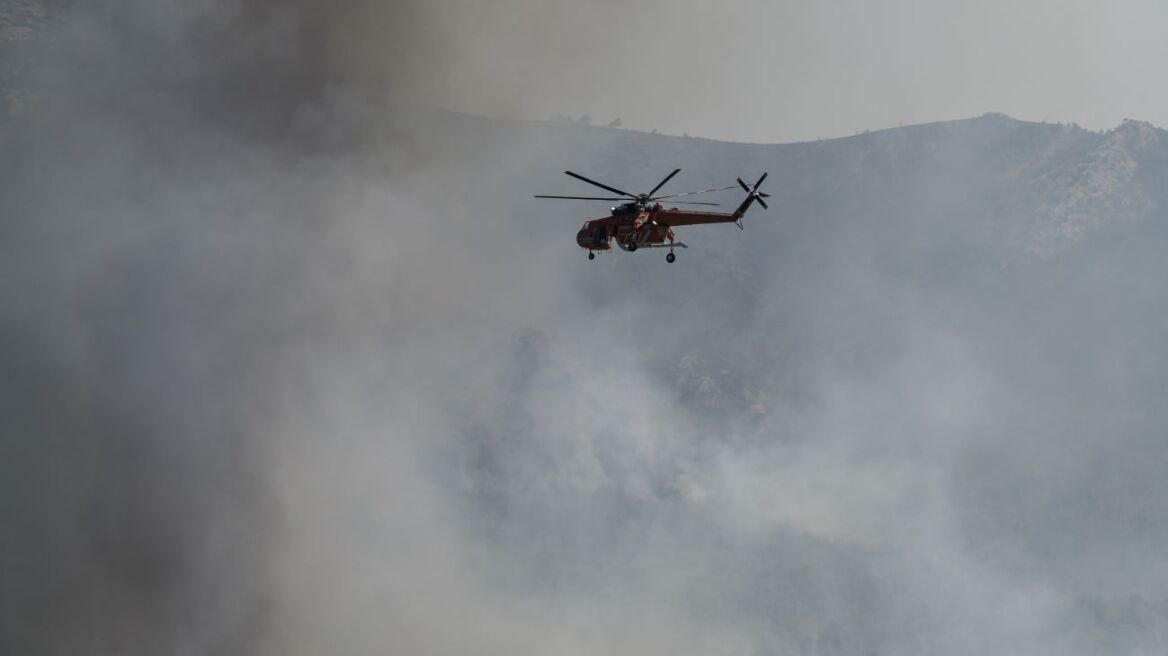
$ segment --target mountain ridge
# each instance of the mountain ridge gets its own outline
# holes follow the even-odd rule
[[[783,211],[783,198],[802,188],[827,201],[832,194],[814,187],[869,187],[865,194],[882,203],[881,197],[927,192],[936,182],[945,188],[947,210],[955,210],[952,199],[963,196],[973,206],[984,200],[984,220],[1000,222],[1010,242],[1043,259],[1059,254],[1108,225],[1125,223],[1155,214],[1165,206],[1164,182],[1168,180],[1168,142],[1164,130],[1142,121],[1128,120],[1109,130],[1096,132],[1072,125],[1023,121],[1000,114],[892,128],[832,139],[771,144],[733,142],[594,126],[568,125],[555,122],[486,118],[452,112],[445,114],[451,123],[509,125],[520,132],[543,134],[542,141],[554,143],[550,157],[566,168],[583,168],[578,162],[592,159],[607,160],[603,150],[630,151],[630,157],[610,157],[612,169],[592,171],[596,176],[608,175],[609,182],[641,177],[647,171],[692,162],[685,173],[716,181],[728,173],[748,177],[768,169],[773,177],[767,183],[779,198],[778,211]],[[559,194],[574,187],[547,181]],[[641,157],[646,152],[660,153],[657,157]],[[816,180],[804,175],[814,168]],[[860,203],[870,209],[872,201]]]

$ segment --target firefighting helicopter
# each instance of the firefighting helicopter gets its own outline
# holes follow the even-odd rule
[[[666,183],[682,170],[676,168],[647,193],[635,194],[601,183],[571,171],[564,171],[566,175],[618,195],[618,197],[594,197],[537,195],[533,197],[555,199],[625,201],[620,205],[612,207],[610,216],[587,220],[576,236],[577,244],[588,252],[588,260],[594,259],[596,252],[611,251],[613,239],[622,250],[632,252],[642,248],[669,248],[665,261],[671,263],[675,261],[674,248],[689,248],[686,244],[677,240],[673,227],[699,224],[734,223],[742,230],[741,219],[752,203],[757,202],[765,209],[769,208],[764,200],[769,194],[757,191],[768,175],[765,171],[752,187],[738,177],[737,182],[748,195],[733,213],[685,210],[680,210],[675,207],[665,208],[657,201],[735,188],[735,185],[661,196],[654,196]],[[673,201],[669,204],[716,206],[717,203],[694,201]]]

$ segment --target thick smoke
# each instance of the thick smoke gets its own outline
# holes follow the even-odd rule
[[[0,124],[0,358],[3,414],[0,466],[0,653],[891,653],[1094,653],[1163,647],[1165,601],[1162,368],[1159,247],[1166,236],[1148,217],[1165,199],[1106,204],[1115,171],[1132,173],[1122,194],[1163,187],[1160,132],[1132,124],[1108,136],[993,117],[817,144],[754,146],[444,114],[425,102],[498,92],[467,52],[491,53],[501,25],[571,19],[566,8],[486,11],[482,3],[139,2],[50,7],[53,29],[21,46],[36,73],[27,108]],[[557,172],[576,167],[639,191],[676,165],[694,185],[771,170],[772,212],[750,214],[747,231],[691,229],[677,265],[643,253],[588,263],[571,242],[575,217],[600,208],[535,205],[527,195],[574,190]],[[636,21],[612,31],[612,45],[636,35]]]
[[[536,261],[496,263],[516,239],[498,229],[501,170],[479,183],[469,173],[490,170],[499,145],[432,141],[412,127],[427,85],[450,79],[438,9],[423,3],[134,3],[45,6],[48,28],[18,50],[33,67],[31,101],[3,125],[4,453],[3,589],[0,651],[28,653],[464,652],[472,646],[509,651],[550,638],[477,583],[476,552],[443,516],[451,512],[430,469],[460,426],[447,387],[453,380],[493,377],[470,344],[506,343],[517,327],[554,311],[559,282],[525,279]],[[490,209],[476,221],[476,192]],[[519,595],[517,606],[540,604]]]
[[[335,15],[306,2],[300,11],[253,5],[143,2],[47,6],[49,29],[26,42],[19,53],[35,72],[29,107],[3,125],[3,290],[4,514],[0,651],[7,653],[254,653],[274,644],[276,557],[288,506],[274,495],[277,467],[295,431],[313,431],[311,411],[292,421],[283,414],[285,375],[303,378],[291,354],[310,353],[339,367],[348,348],[361,349],[346,293],[366,300],[373,281],[362,282],[350,231],[376,216],[375,235],[389,250],[420,236],[405,223],[405,206],[380,190],[388,157],[372,164],[358,138],[375,140],[396,132],[361,123],[367,102],[342,90],[341,64],[329,60]]]

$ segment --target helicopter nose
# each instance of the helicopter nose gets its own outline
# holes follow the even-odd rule
[[[608,237],[603,228],[597,228],[586,226],[577,233],[576,238],[577,243],[580,247],[592,250],[606,250],[609,248],[608,241]]]

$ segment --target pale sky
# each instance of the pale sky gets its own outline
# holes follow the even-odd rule
[[[982,0],[978,1],[894,0],[826,0],[819,2],[728,0],[720,2],[516,0],[482,3],[465,0],[442,0],[428,5],[433,50],[450,58],[426,69],[418,93],[424,100],[468,112],[536,118],[587,113],[599,124],[620,116],[625,127],[746,141],[785,141],[841,136],[869,129],[974,116],[993,111],[1028,120],[1077,123],[1092,129],[1109,128],[1130,117],[1168,126],[1168,87],[1162,83],[1168,52],[1168,3],[1161,0]]]

